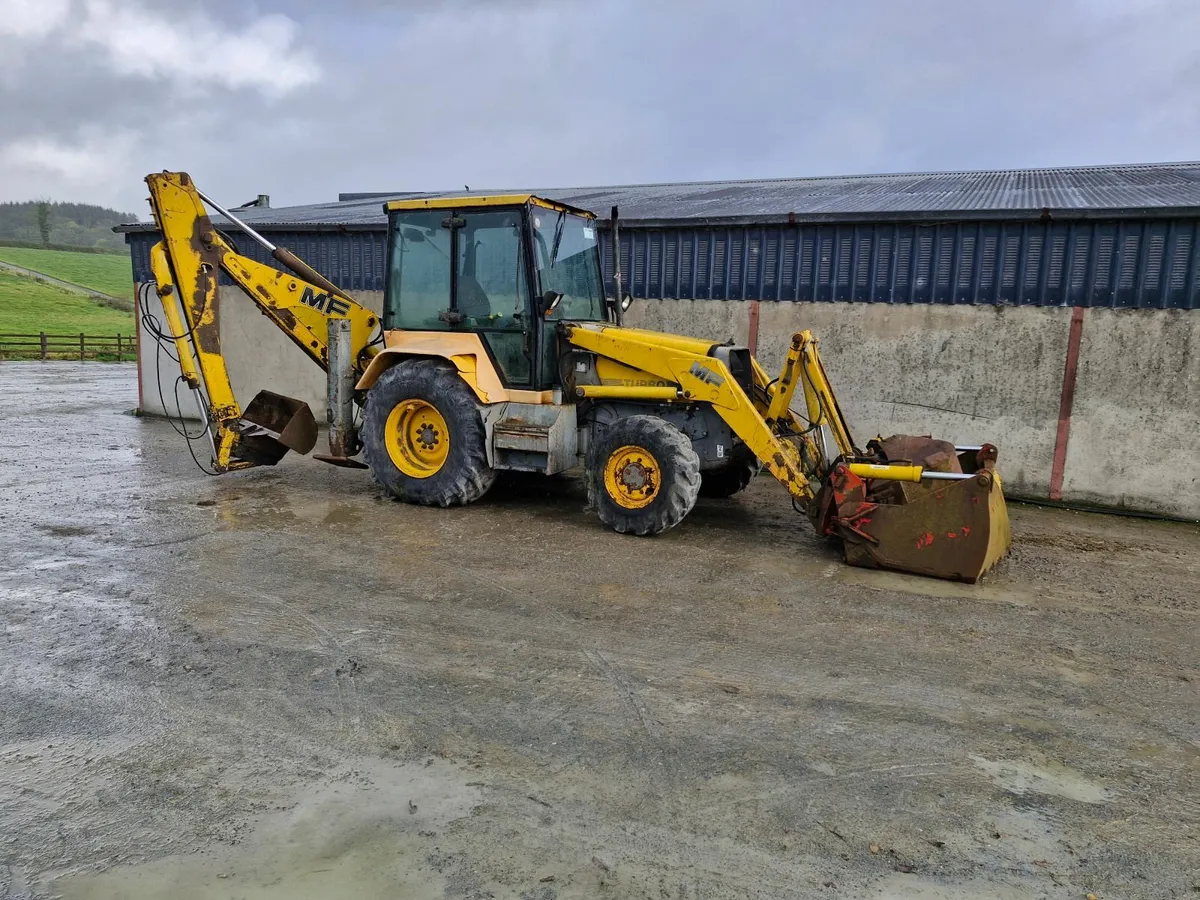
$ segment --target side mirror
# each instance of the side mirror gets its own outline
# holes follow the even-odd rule
[[[543,316],[548,316],[558,307],[565,295],[561,292],[549,290],[540,298],[541,311]]]
[[[632,304],[633,298],[629,292],[625,292],[620,302],[621,311],[624,312],[628,310]]]

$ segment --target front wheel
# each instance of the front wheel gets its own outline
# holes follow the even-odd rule
[[[394,497],[409,503],[444,507],[470,503],[482,497],[495,481],[496,471],[487,462],[485,429],[475,395],[453,367],[440,360],[406,359],[384,372],[369,390],[363,418],[362,436],[364,456],[377,482]]]
[[[655,416],[637,415],[621,419],[608,426],[593,442],[589,450],[586,468],[589,504],[596,509],[602,521],[618,532],[645,535],[657,534],[677,525],[695,505],[700,487],[699,459],[689,439],[673,425]]]

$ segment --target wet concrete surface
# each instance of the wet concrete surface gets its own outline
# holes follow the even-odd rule
[[[131,365],[1,364],[0,377],[0,897],[172,898],[723,898],[727,897],[1152,898],[1193,896],[1200,887],[1200,528],[1013,505],[1015,552],[976,588],[844,567],[765,477],[733,501],[703,501],[679,529],[649,541],[610,533],[587,512],[577,479],[508,480],[475,507],[452,510],[416,509],[384,500],[366,475],[303,460],[213,479],[200,473],[168,423],[125,415],[137,400]]]

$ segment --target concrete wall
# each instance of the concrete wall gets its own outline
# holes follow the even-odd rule
[[[730,339],[745,346],[749,340],[750,316],[750,303],[737,301],[684,300],[636,300],[624,316],[624,324],[634,327],[725,341]]]
[[[1072,312],[1070,308],[763,302],[758,305],[757,356],[770,373],[778,372],[793,332],[808,327],[820,338],[822,358],[856,438],[862,443],[877,434],[930,434],[962,444],[995,443],[1000,451],[999,462],[1009,496],[1046,499],[1050,492]],[[1063,474],[1062,500],[1200,519],[1200,313],[1184,310],[1085,309]],[[627,314],[628,324],[723,340],[748,341],[751,303],[738,301],[638,300]]]
[[[1064,499],[1166,513],[1189,518],[1200,518],[1200,311],[1087,309],[1083,322],[1080,356],[1063,485]]]
[[[266,389],[301,400],[309,404],[319,423],[325,422],[327,403],[327,385],[325,373],[317,366],[236,287],[222,287],[220,291],[220,326],[222,345],[234,394],[244,406],[258,391]],[[156,370],[153,340],[144,329],[141,334],[140,374],[143,412],[176,415],[174,384],[179,372],[178,365],[162,353]],[[383,292],[359,291],[354,294],[357,300],[377,313],[382,313]],[[195,411],[184,387],[180,389],[180,399],[184,414],[193,418]],[[162,321],[161,305],[151,291],[150,309],[152,314]],[[159,399],[156,381],[161,382],[166,403],[166,411]]]
[[[808,327],[820,338],[822,357],[857,440],[896,433],[930,434],[962,444],[995,443],[1007,492],[1013,496],[1045,499],[1050,492],[1072,312],[1071,308],[764,302],[758,304],[757,355],[769,372],[778,372],[792,332]],[[1084,314],[1073,409],[1063,471],[1062,499],[1200,519],[1200,311],[1087,309]],[[244,404],[264,387],[308,402],[320,422],[325,420],[325,375],[236,289],[222,290],[222,339],[235,392]],[[626,315],[628,325],[750,344],[753,304],[740,301],[637,300]],[[154,344],[143,331],[141,361],[143,410],[162,414],[155,376]],[[172,415],[177,364],[161,356],[163,396]],[[358,291],[358,299],[379,313],[383,294]],[[186,391],[180,391],[185,414],[192,413]]]
[[[809,327],[819,339],[825,367],[859,446],[875,435],[927,434],[959,444],[995,443],[1000,450],[999,466],[1008,492],[1046,497],[1049,490],[1060,395],[1070,318],[1070,310],[1034,307],[1011,307],[789,303],[763,303],[760,308],[759,359],[772,374],[778,372],[793,332]]]
[[[936,435],[959,444],[997,443],[1007,487],[1016,492],[1046,497],[1049,489],[1070,310],[1033,307],[1006,307],[768,302],[759,304],[757,358],[772,375],[778,373],[793,333],[808,327],[820,340],[820,351],[843,410],[859,445],[878,434],[909,433]],[[636,301],[626,319],[632,324],[717,339],[747,340],[750,303],[735,301]]]

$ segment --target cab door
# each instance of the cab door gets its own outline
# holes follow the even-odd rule
[[[537,356],[540,379],[539,386],[542,390],[560,384],[558,325],[565,321],[608,321],[608,305],[605,299],[594,220],[589,214],[575,212],[534,199],[529,210],[532,261],[531,282],[536,285],[535,294],[541,296],[545,305],[551,296],[558,297],[556,306],[538,319]]]
[[[531,387],[534,380],[532,314],[523,239],[522,208],[456,211],[454,284],[455,308],[462,320],[457,327],[479,332],[507,386]]]

